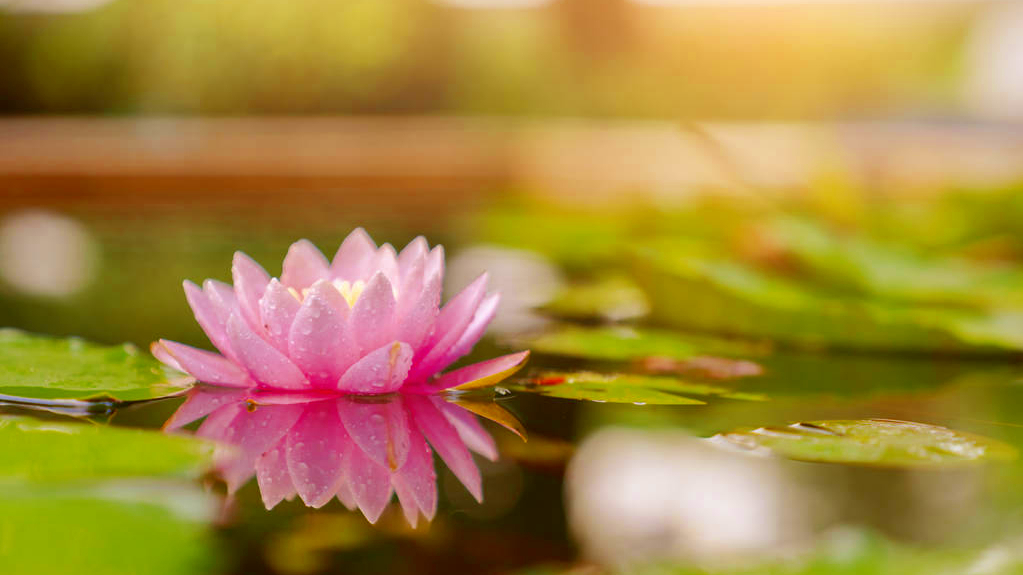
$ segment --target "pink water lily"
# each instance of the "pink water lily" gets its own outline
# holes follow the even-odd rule
[[[195,435],[221,443],[216,460],[231,494],[256,475],[264,505],[269,509],[296,496],[309,506],[321,507],[336,497],[349,509],[360,509],[370,522],[376,522],[395,493],[408,523],[415,526],[421,515],[431,521],[437,510],[436,477],[432,454],[434,450],[476,499],[482,501],[482,478],[469,450],[493,460],[498,456],[493,438],[471,413],[437,395],[401,394],[372,398],[363,396],[304,393],[268,394],[243,390],[199,386],[189,391],[187,399],[164,427],[171,432],[206,416]]]
[[[272,278],[257,262],[237,251],[232,266],[233,286],[207,279],[201,288],[187,280],[183,287],[196,319],[220,354],[165,340],[154,343],[151,351],[161,361],[206,383],[231,387],[369,394],[397,392],[428,393],[481,381],[494,382],[515,372],[525,363],[529,352],[506,355],[440,375],[442,371],[473,349],[497,311],[499,294],[486,294],[487,278],[485,273],[441,307],[441,289],[444,272],[444,253],[441,245],[430,249],[424,237],[416,238],[398,254],[389,243],[378,248],[361,227],[347,236],[331,262],[307,239],[293,243],[284,259],[281,278]]]

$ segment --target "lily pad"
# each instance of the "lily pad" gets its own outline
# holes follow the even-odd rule
[[[145,400],[177,394],[187,389],[194,382],[186,376],[165,367],[130,344],[114,346],[103,346],[76,338],[61,339],[29,334],[17,330],[3,329],[0,333],[0,393],[10,400],[24,399],[29,403],[33,400],[53,401],[74,400],[123,401]]]
[[[747,400],[764,400],[763,396],[732,391],[725,388],[697,383],[671,377],[650,376],[626,374],[602,374],[591,372],[544,372],[532,378],[507,386],[508,390],[538,394],[551,397],[599,402],[668,405],[703,405],[706,401],[689,396],[711,396]]]
[[[645,247],[637,252],[637,275],[649,295],[655,316],[663,323],[683,328],[755,338],[764,338],[806,348],[837,348],[994,354],[1023,353],[1023,313],[1010,310],[982,311],[958,308],[909,305],[829,292],[728,260],[679,255],[661,247]]]
[[[766,451],[795,460],[889,467],[934,467],[1013,459],[1017,455],[1014,448],[997,440],[924,423],[882,419],[840,420],[795,423],[786,427],[746,429],[713,436],[712,441],[753,451]]]
[[[154,431],[120,428],[84,423],[63,423],[16,417],[3,417],[0,421],[0,482],[12,480],[39,482],[94,480],[108,478],[151,477],[170,477],[197,478],[210,462],[211,444],[188,437],[171,436]]]
[[[643,317],[649,312],[649,306],[641,289],[629,277],[616,275],[597,279],[584,283],[573,284],[561,289],[554,299],[543,306],[544,311],[556,316],[571,319],[617,321],[631,320]]]
[[[762,355],[770,348],[762,344],[703,335],[685,334],[667,330],[618,326],[590,327],[562,325],[533,336],[520,339],[516,342],[527,347],[538,353],[605,361],[625,361],[656,357],[684,360],[704,355],[739,357]]]

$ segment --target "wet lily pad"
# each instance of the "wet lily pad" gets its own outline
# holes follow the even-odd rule
[[[164,367],[149,355],[128,344],[115,346],[103,346],[76,338],[60,339],[28,334],[17,330],[3,329],[0,333],[0,394],[15,402],[19,399],[53,401],[74,400],[127,401],[151,399],[180,393],[190,387],[192,380],[184,375]]]
[[[193,438],[167,435],[156,431],[120,428],[84,423],[64,423],[16,417],[2,417],[0,423],[0,480],[11,479],[38,482],[94,480],[108,478],[149,477],[172,477],[197,478],[210,461],[211,445]]]
[[[795,423],[786,427],[746,429],[714,436],[711,441],[753,451],[766,451],[795,460],[891,467],[926,467],[967,464],[989,461],[1013,459],[1017,454],[1014,448],[999,441],[934,425],[904,421],[880,419],[840,420]]]
[[[534,393],[551,397],[599,402],[668,405],[701,405],[707,402],[690,396],[706,397],[711,396],[747,400],[764,400],[763,396],[732,391],[726,388],[702,384],[671,377],[650,376],[627,374],[603,374],[585,372],[545,372],[531,378],[506,386],[511,391]]]
[[[764,344],[707,336],[680,333],[667,330],[618,326],[590,327],[562,325],[531,337],[523,338],[515,343],[531,348],[536,353],[606,361],[624,361],[655,357],[684,360],[703,355],[741,357],[763,355],[768,348]]]

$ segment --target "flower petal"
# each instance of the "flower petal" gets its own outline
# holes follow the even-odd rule
[[[302,414],[304,409],[300,406],[288,405],[286,406],[261,406],[254,409],[245,408],[224,431],[219,440],[235,447],[234,460],[229,467],[224,470],[224,477],[228,484],[240,486],[250,477],[260,456],[283,439]]]
[[[296,493],[287,464],[285,451],[286,447],[286,440],[280,440],[278,443],[257,459],[255,467],[260,493],[266,509],[271,509],[283,500],[291,497]]]
[[[439,402],[434,402],[452,425],[465,445],[472,451],[477,453],[491,461],[495,461],[499,458],[496,443],[493,438],[485,429],[475,415],[461,408],[454,404],[443,401]]]
[[[330,275],[329,264],[326,258],[318,248],[308,240],[301,239],[290,246],[282,267],[281,281],[285,286],[300,290],[308,287],[320,279],[328,279]]]
[[[426,240],[423,236],[418,236],[402,249],[397,258],[400,276],[403,280],[416,262],[421,261],[424,265],[425,270],[425,259],[429,250],[428,244]]]
[[[344,298],[332,284],[320,279],[310,290],[296,315],[288,336],[288,355],[307,376],[312,384],[319,388],[335,389],[339,379],[358,358],[358,348],[354,343],[347,319],[348,305]]]
[[[386,276],[393,286],[400,286],[400,278],[399,267],[395,250],[390,244],[385,243],[377,250],[371,268],[382,273]]]
[[[411,347],[407,343],[395,341],[385,345],[369,353],[349,368],[339,380],[337,386],[340,391],[347,393],[379,394],[397,391],[405,380],[411,366],[414,353]]]
[[[406,398],[413,420],[448,467],[473,496],[478,501],[482,502],[482,482],[480,472],[468,450],[455,429],[432,401],[430,396],[410,396]]]
[[[344,472],[345,481],[355,502],[370,523],[376,523],[391,498],[392,488],[390,481],[390,475],[387,468],[374,462],[357,446],[353,444],[345,453]]]
[[[197,321],[213,345],[226,356],[230,358],[235,358],[226,333],[226,321],[230,314],[230,309],[225,310],[219,305],[220,299],[216,305],[210,298],[210,294],[205,290],[200,288],[195,284],[186,280],[183,285],[187,300]]]
[[[232,276],[234,284],[234,290],[238,304],[243,316],[249,323],[253,330],[260,334],[265,332],[261,318],[259,303],[271,278],[262,267],[243,252],[237,251],[234,255],[232,267]]]
[[[486,291],[488,276],[485,272],[448,302],[440,311],[435,324],[435,330],[423,348],[417,350],[416,364],[409,379],[414,382],[424,380],[439,371],[439,365],[445,352],[463,335],[478,309]]]
[[[349,435],[365,454],[376,463],[393,471],[403,466],[408,455],[410,428],[407,414],[399,396],[385,402],[367,401],[345,396],[337,401],[339,416]]]
[[[512,375],[523,367],[528,359],[530,352],[526,350],[480,362],[463,367],[445,374],[424,386],[429,391],[435,391],[454,388],[467,389],[473,389],[491,386]]]
[[[308,505],[314,507],[321,507],[333,498],[342,480],[342,454],[351,442],[340,423],[335,406],[330,402],[317,402],[307,406],[303,415],[287,435],[286,458],[291,478],[300,498]]]
[[[414,508],[418,508],[428,520],[432,520],[437,510],[437,499],[436,476],[433,460],[432,453],[424,437],[419,433],[412,433],[410,437],[410,446],[409,455],[404,466],[391,476],[391,482],[408,519],[414,512]],[[415,525],[415,520],[410,518],[410,524]]]
[[[356,229],[348,235],[339,248],[331,264],[330,273],[335,278],[352,282],[362,279],[367,275],[374,256],[376,252],[376,245],[364,229],[360,227]]]
[[[445,351],[437,358],[435,364],[430,368],[435,372],[441,371],[462,357],[469,353],[482,337],[496,313],[500,299],[500,294],[495,293],[484,298],[462,335]]]
[[[288,358],[266,341],[255,334],[237,314],[232,314],[227,323],[227,331],[231,346],[236,351],[239,361],[262,387],[285,389],[302,389],[309,386],[309,382],[302,373]]]
[[[396,304],[391,283],[382,272],[376,272],[351,309],[350,323],[356,341],[363,350],[374,349],[386,343],[394,340],[395,326],[394,316]]]
[[[161,348],[169,354],[183,370],[200,382],[233,387],[242,387],[247,388],[255,385],[245,370],[221,355],[175,342],[161,339],[154,347]]]
[[[435,276],[431,279],[421,288],[409,293],[408,298],[414,298],[408,309],[401,309],[397,318],[397,328],[396,332],[401,339],[407,342],[415,349],[420,349],[434,325],[438,315],[442,285],[440,278]],[[403,305],[408,305],[405,298],[402,294],[407,293],[402,291],[399,295]]]
[[[275,278],[270,280],[260,301],[260,316],[270,342],[280,351],[287,352],[288,348],[288,339],[290,331],[301,304],[288,290],[281,282]]]
[[[445,266],[445,254],[443,246],[437,244],[429,253],[427,257],[425,272],[427,278],[436,277],[443,281]]]

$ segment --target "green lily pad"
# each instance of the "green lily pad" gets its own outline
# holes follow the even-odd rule
[[[619,326],[589,327],[562,325],[530,337],[521,338],[517,343],[538,353],[605,361],[625,361],[656,357],[684,360],[703,355],[738,357],[763,355],[769,346],[760,344],[710,336],[683,334],[668,330]]]
[[[712,441],[755,451],[765,450],[794,460],[890,467],[930,467],[969,464],[987,461],[1013,459],[1017,455],[1014,448],[999,441],[938,426],[914,422],[880,419],[840,420],[796,423],[786,427],[746,429],[713,436]]]
[[[806,348],[837,348],[993,354],[1020,353],[1023,349],[1023,313],[1009,310],[981,311],[958,308],[909,305],[827,292],[741,264],[718,259],[680,255],[662,247],[643,248],[637,251],[637,275],[649,295],[655,317],[663,323],[683,328],[778,341]]]
[[[109,485],[92,489],[65,489],[33,486],[5,487],[0,498],[0,551],[5,575],[29,575],[75,573],[98,575],[132,573],[142,575],[188,575],[213,572],[218,563],[218,549],[209,525],[214,505],[197,485],[142,484]]]
[[[506,386],[511,391],[534,393],[550,397],[600,402],[663,405],[701,405],[707,402],[689,396],[711,396],[734,399],[751,400],[764,400],[763,396],[732,391],[726,388],[691,382],[671,377],[624,374],[600,374],[592,372],[544,372],[534,377]]]
[[[189,437],[173,436],[150,430],[119,428],[87,423],[64,423],[16,417],[2,417],[0,423],[0,482],[15,480],[38,482],[95,480],[106,478],[147,477],[170,477],[197,478],[210,461],[211,444]]]
[[[74,338],[62,339],[34,335],[11,329],[2,329],[0,333],[0,394],[12,400],[89,400],[124,401],[145,400],[177,394],[189,388],[193,381],[185,375],[165,367],[147,354],[130,345],[104,346]]]
[[[631,320],[643,317],[650,311],[644,292],[627,276],[613,275],[582,283],[573,284],[561,289],[554,299],[543,306],[544,311],[556,316],[571,319],[617,321]]]

